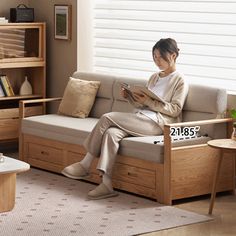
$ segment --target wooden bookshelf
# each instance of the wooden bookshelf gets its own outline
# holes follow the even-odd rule
[[[42,95],[33,94],[31,95],[22,95],[8,96],[2,97],[1,96],[0,101],[13,100],[20,100],[31,99],[42,98]]]
[[[46,39],[45,41],[46,33],[46,27],[45,23],[36,23],[12,23],[0,24],[0,75],[6,75],[10,83],[15,94],[14,96],[8,96],[0,97],[0,142],[10,141],[18,139],[19,121],[19,101],[23,100],[39,98],[46,98]],[[19,95],[20,88],[25,78],[26,75],[33,89],[33,94],[29,95]],[[27,107],[27,114],[34,115],[42,114],[45,109],[44,104],[37,106],[34,105]]]

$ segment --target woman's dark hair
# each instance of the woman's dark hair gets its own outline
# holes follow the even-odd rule
[[[165,61],[169,62],[168,58],[167,57],[167,53],[171,53],[169,54],[175,53],[177,58],[179,54],[179,50],[177,44],[175,40],[171,38],[164,38],[166,39],[161,39],[153,46],[152,51],[153,59],[154,57],[154,50],[158,49],[162,57]]]

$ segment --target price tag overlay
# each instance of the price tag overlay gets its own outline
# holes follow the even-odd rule
[[[190,127],[171,127],[170,130],[170,136],[173,137],[174,137],[191,138],[197,136],[197,132],[200,130],[200,126],[194,126]]]

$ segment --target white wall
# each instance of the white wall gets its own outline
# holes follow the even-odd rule
[[[78,17],[77,30],[78,33],[77,38],[78,51],[77,58],[77,68],[82,71],[92,71],[93,69],[93,50],[92,23],[93,25],[92,18],[93,18],[92,11],[94,1],[92,0],[77,0],[77,13]]]

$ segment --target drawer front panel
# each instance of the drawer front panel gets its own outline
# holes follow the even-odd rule
[[[0,109],[0,119],[14,118],[18,118],[19,116],[19,108],[8,108],[6,109]]]
[[[69,150],[67,157],[67,162],[66,164],[67,166],[80,161],[83,159],[84,155],[83,155],[79,153],[71,152]]]
[[[117,163],[116,163],[114,168],[113,171],[113,178],[121,181],[147,187],[153,189],[155,189],[156,184],[155,183],[155,172],[151,170],[135,167],[123,164]]]
[[[19,119],[0,119],[0,140],[7,140],[19,138],[18,137]]]
[[[19,135],[19,109],[17,108],[10,108],[8,109],[0,109],[0,141],[3,140],[7,140],[18,139]],[[25,112],[26,116],[43,114],[42,113],[43,111],[42,106],[37,106],[33,107],[30,107],[26,108]]]
[[[0,120],[5,119],[14,119],[19,118],[19,108],[8,108],[6,109],[0,109]],[[25,116],[39,115],[43,114],[43,106],[30,106],[25,108]]]
[[[63,163],[63,151],[60,149],[49,147],[47,146],[30,143],[29,144],[29,153],[28,151],[29,158],[34,159],[35,159],[52,163],[62,165]]]

